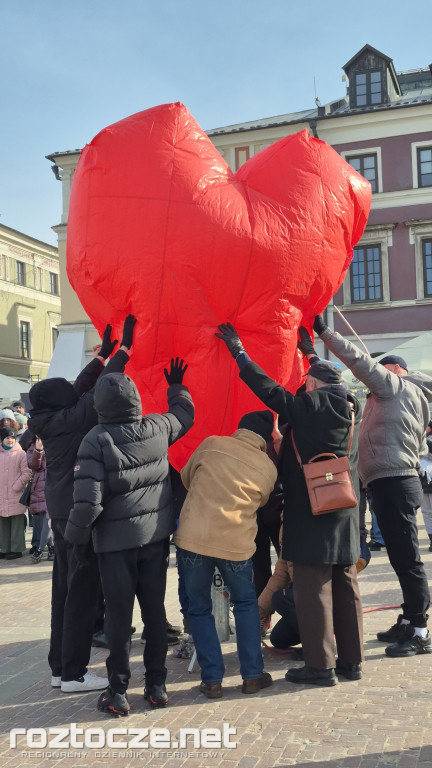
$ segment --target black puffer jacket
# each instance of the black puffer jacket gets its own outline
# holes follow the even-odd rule
[[[99,417],[99,425],[93,428],[83,440],[79,449],[75,468],[74,503],[65,532],[65,539],[71,543],[84,544],[89,540],[93,529],[93,540],[96,553],[130,549],[161,540],[170,535],[175,527],[175,516],[169,474],[168,447],[185,434],[193,425],[194,407],[188,388],[178,384],[168,387],[169,411],[161,415],[151,414],[142,419],[141,402],[137,389],[129,376],[114,374],[102,378],[95,389],[95,407]]]
[[[45,489],[45,496],[49,515],[54,520],[68,518],[70,510],[73,505],[73,470],[78,449],[82,439],[92,427],[97,424],[97,415],[94,409],[94,387],[99,377],[114,372],[123,371],[129,359],[129,355],[124,350],[118,350],[105,367],[98,357],[92,360],[79,375],[73,385],[77,398],[76,404],[63,408],[34,408],[30,411],[29,428],[33,433],[41,438],[43,442],[47,466]]]

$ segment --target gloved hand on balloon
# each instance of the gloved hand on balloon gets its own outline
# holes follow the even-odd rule
[[[177,357],[175,360],[171,359],[170,369],[169,373],[165,367],[164,374],[169,386],[173,384],[182,384],[183,378],[188,366],[183,360],[181,360]]]
[[[316,316],[314,320],[313,327],[314,331],[319,335],[320,335],[325,332],[324,331],[328,329],[328,327],[324,322],[323,317],[321,314]]]
[[[112,325],[108,324],[105,329],[102,339],[102,343],[98,352],[98,356],[106,360],[112,353],[115,347],[118,342],[118,340],[111,341]]]
[[[123,330],[123,334],[120,347],[124,347],[126,351],[129,351],[132,346],[133,340],[133,333],[134,327],[137,321],[136,317],[129,313],[124,322]]]
[[[305,356],[312,355],[317,355],[315,350],[309,333],[305,327],[299,326],[299,332],[300,340],[297,341],[297,347]]]
[[[235,360],[241,352],[245,352],[244,348],[240,339],[234,327],[229,323],[225,324],[222,324],[218,326],[219,333],[215,333],[215,336],[223,340],[226,344],[231,354]]]

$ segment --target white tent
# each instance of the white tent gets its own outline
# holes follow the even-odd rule
[[[0,374],[0,407],[7,403],[20,399],[22,393],[28,392],[32,385],[6,375]]]
[[[378,361],[389,354],[398,355],[404,359],[407,364],[409,371],[420,371],[432,376],[432,333],[428,332],[412,339],[384,353],[375,359]],[[362,386],[358,379],[354,376],[350,370],[345,370],[342,375],[348,387],[354,389]]]

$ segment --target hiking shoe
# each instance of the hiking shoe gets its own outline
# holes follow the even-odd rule
[[[61,686],[61,676],[52,676],[51,679],[51,687],[56,688],[60,688]]]
[[[410,624],[402,624],[403,615],[399,615],[397,621],[389,630],[377,633],[377,639],[382,642],[397,642],[405,633],[406,629]]]
[[[30,556],[34,554],[37,551],[38,547],[34,545],[29,549],[28,553]]]
[[[37,563],[41,562],[43,553],[41,549],[36,549],[36,551],[32,554],[30,559],[32,563]]]
[[[100,690],[106,688],[107,679],[94,674],[91,670],[87,670],[84,676],[71,681],[61,681],[61,691],[66,693],[77,692],[83,692],[96,690]]]
[[[386,647],[385,654],[391,657],[406,657],[421,654],[427,654],[432,653],[432,639],[428,630],[427,636],[423,638],[414,634],[415,628],[408,624],[404,633],[397,642]]]
[[[116,717],[129,715],[130,707],[126,694],[117,693],[113,693],[109,687],[100,695],[97,704],[97,710],[104,712],[109,712]]]
[[[176,625],[172,625],[167,619],[167,632],[177,635],[181,635],[183,633],[181,627]]]
[[[328,669],[322,670],[306,666],[299,668],[293,668],[288,670],[285,676],[286,680],[294,683],[303,684],[311,684],[328,687],[336,685],[339,682],[334,669]]]
[[[160,685],[154,685],[144,688],[144,698],[149,701],[152,707],[165,707],[168,703],[168,698],[166,688],[164,684]]]
[[[337,661],[335,670],[336,674],[350,680],[357,680],[361,679],[363,675],[362,668],[362,664],[347,664]]]
[[[201,682],[199,686],[200,692],[204,694],[208,699],[214,699],[223,697],[222,687],[221,683],[209,683]]]
[[[247,694],[254,694],[267,687],[271,686],[273,682],[271,675],[267,672],[263,671],[260,676],[261,677],[255,679],[243,680],[242,689],[241,688],[242,693]]]

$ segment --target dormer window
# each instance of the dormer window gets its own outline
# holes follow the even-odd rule
[[[370,72],[355,73],[355,103],[357,107],[369,106],[382,103],[382,78],[381,71],[368,71]]]

